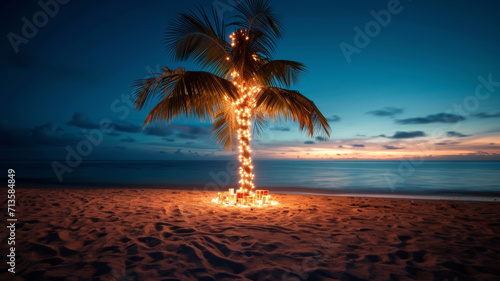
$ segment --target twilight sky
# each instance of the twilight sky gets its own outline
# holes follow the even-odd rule
[[[253,150],[257,159],[267,158],[349,160],[398,160],[402,158],[425,156],[435,160],[500,160],[500,16],[500,1],[395,1],[272,0],[273,10],[282,15],[285,29],[284,38],[279,42],[274,58],[295,60],[305,64],[309,71],[294,88],[313,100],[330,122],[332,134],[330,139],[310,138],[300,133],[296,123],[268,124],[269,128],[263,135],[254,137]],[[144,0],[140,1],[105,1],[22,1],[3,1],[0,15],[2,35],[0,64],[1,70],[2,102],[0,106],[0,160],[64,160],[69,151],[80,151],[86,160],[229,159],[236,153],[224,151],[211,139],[210,124],[181,119],[160,127],[141,128],[148,111],[137,112],[131,108],[128,98],[132,82],[161,67],[197,69],[193,64],[173,62],[164,51],[163,35],[168,22],[178,13],[194,7],[201,1]],[[233,14],[228,0],[202,1],[206,9],[215,3],[226,18]],[[48,3],[49,16],[40,3]],[[91,147],[82,143],[90,138]],[[112,122],[112,130],[105,126]]]

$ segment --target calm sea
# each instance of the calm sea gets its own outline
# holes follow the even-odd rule
[[[428,161],[416,163],[395,161],[374,162],[296,161],[263,160],[255,162],[255,182],[257,187],[293,187],[326,189],[346,193],[358,192],[380,194],[422,194],[487,193],[500,194],[500,162],[442,162]],[[85,162],[60,174],[60,181],[50,162],[0,162],[2,169],[12,168],[16,170],[17,185],[77,186],[101,187],[127,185],[192,185],[211,188],[218,187],[224,189],[229,186],[236,186],[238,181],[237,161],[141,161],[125,162],[111,161]]]

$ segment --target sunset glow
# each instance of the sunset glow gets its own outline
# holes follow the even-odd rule
[[[421,139],[420,141],[411,141],[395,143],[380,143],[373,139],[368,139],[352,141],[330,141],[325,143],[305,144],[300,145],[291,143],[280,147],[274,147],[271,149],[260,149],[255,153],[258,157],[268,159],[286,159],[333,160],[392,160],[398,160],[406,158],[421,158],[427,160],[470,160],[488,158],[495,159],[496,155],[500,154],[500,139],[493,137],[487,137],[483,138],[477,138],[458,142],[454,141]],[[351,145],[355,142],[359,147]]]

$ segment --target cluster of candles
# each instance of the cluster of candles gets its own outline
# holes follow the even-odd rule
[[[226,206],[257,206],[257,207],[269,205],[276,205],[279,203],[273,200],[269,194],[268,190],[257,190],[255,193],[251,191],[247,192],[241,189],[236,190],[236,193],[233,187],[227,192],[218,192],[218,196],[212,200],[212,202],[225,205]]]

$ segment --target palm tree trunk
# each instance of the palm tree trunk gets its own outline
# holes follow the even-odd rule
[[[250,147],[251,133],[251,120],[252,110],[255,105],[255,102],[252,95],[253,93],[253,89],[245,93],[246,89],[245,87],[240,99],[236,103],[236,113],[238,125],[239,154],[240,168],[240,188],[245,192],[251,192],[254,188],[253,180],[254,176],[253,172],[252,160],[250,156],[251,151]]]

